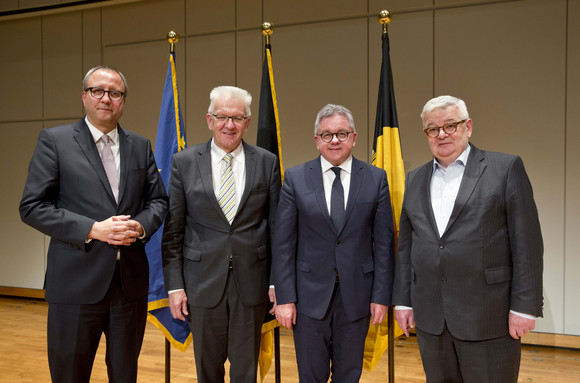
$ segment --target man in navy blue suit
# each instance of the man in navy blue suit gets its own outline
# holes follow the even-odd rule
[[[332,371],[332,382],[358,382],[361,376],[365,340],[369,325],[382,322],[391,303],[394,267],[394,247],[393,222],[387,178],[385,171],[354,158],[351,153],[357,138],[352,113],[343,106],[328,104],[318,114],[315,122],[314,141],[322,156],[286,171],[277,212],[273,256],[273,268],[277,303],[275,316],[283,326],[293,329],[300,382],[327,382]]]

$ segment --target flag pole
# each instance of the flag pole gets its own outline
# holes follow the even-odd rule
[[[275,383],[281,383],[281,367],[280,363],[281,359],[280,354],[280,330],[278,326],[273,329],[274,337],[274,353],[275,375]],[[273,25],[268,22],[264,22],[261,27],[262,33],[265,38],[265,44],[266,46],[270,45],[270,37],[273,32]],[[282,155],[279,151],[278,156]]]
[[[389,306],[387,319],[388,327],[388,383],[395,383],[394,370],[394,311],[392,306]],[[379,13],[378,18],[383,27],[382,31],[383,35],[388,33],[388,25],[391,20],[391,14],[387,10],[383,10]]]
[[[165,337],[165,383],[170,383],[171,379],[171,344],[167,337]],[[175,46],[179,40],[179,35],[174,31],[169,31],[167,35],[167,40],[170,45],[170,54],[175,54]]]

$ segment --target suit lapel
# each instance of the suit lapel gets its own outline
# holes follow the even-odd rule
[[[119,204],[122,199],[125,188],[127,181],[128,171],[130,160],[132,153],[132,138],[128,135],[118,126],[119,145],[120,155],[120,171],[119,194]]]
[[[74,137],[82,151],[94,170],[106,191],[112,203],[117,204],[116,202],[103,165],[95,143],[88,127],[83,119],[73,125],[74,131]]]
[[[474,146],[472,145],[471,150],[456,199],[451,215],[446,228],[444,234],[449,230],[459,215],[466,204],[468,199],[472,194],[478,182],[486,167],[484,160],[485,158],[482,152]]]
[[[307,181],[309,184],[307,188],[313,190],[317,203],[319,207],[329,226],[334,230],[334,227],[329,214],[327,206],[326,201],[323,184],[322,171],[320,157],[316,158],[318,159],[313,160],[306,164],[306,166],[308,173]]]
[[[338,233],[340,233],[343,229],[354,207],[360,191],[362,186],[365,182],[365,172],[361,162],[359,161],[353,156],[352,161],[351,173],[351,177],[349,191],[349,195],[346,207],[345,218],[342,226]]]
[[[214,191],[213,184],[212,176],[211,157],[211,139],[204,147],[195,154],[198,158],[196,160],[198,167],[199,173],[202,183],[204,189],[208,199],[212,202],[212,204],[224,221],[229,225],[229,223],[222,210],[219,204]]]
[[[414,178],[420,181],[417,186],[413,185],[406,185],[405,191],[418,187],[417,192],[413,194],[419,198],[417,203],[422,205],[421,211],[427,212],[427,218],[435,235],[439,238],[439,234],[431,201],[431,182],[433,171],[433,160],[424,165],[418,172]]]
[[[242,143],[244,149],[245,163],[245,168],[246,176],[244,190],[237,210],[236,217],[241,210],[248,198],[251,190],[253,189],[257,163],[256,157],[256,153],[255,149],[246,144],[243,140]],[[235,222],[235,216],[234,219]]]

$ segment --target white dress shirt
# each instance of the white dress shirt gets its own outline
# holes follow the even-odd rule
[[[330,214],[332,185],[336,176],[336,174],[330,169],[334,166],[322,156],[320,156],[323,180],[323,185],[326,203],[329,214]],[[344,192],[344,197],[345,211],[346,209],[350,187],[352,164],[352,154],[339,166],[341,168],[340,177]]]
[[[233,157],[231,164],[235,185],[235,209],[234,218],[237,212],[245,186],[246,173],[244,149],[242,143],[231,153]],[[216,145],[212,138],[211,145],[211,159],[212,179],[213,187],[216,198],[219,198],[219,194],[221,183],[221,176],[227,165],[223,158],[227,153]]]

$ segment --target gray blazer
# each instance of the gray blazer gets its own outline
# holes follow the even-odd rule
[[[416,326],[425,332],[437,335],[442,333],[445,323],[453,336],[463,340],[483,340],[508,335],[508,312],[510,310],[542,317],[542,301],[543,240],[531,186],[520,157],[501,153],[484,151],[472,146],[467,164],[451,216],[443,235],[439,236],[430,200],[430,186],[433,166],[431,161],[409,173],[406,180],[405,194],[401,216],[393,304],[413,307]]]
[[[103,242],[98,241],[84,242],[95,220],[101,221],[115,215],[127,215],[141,223],[148,237],[144,240],[138,240],[130,246],[121,246],[121,276],[124,295],[130,300],[144,297],[148,294],[149,270],[145,249],[145,242],[161,225],[167,206],[167,196],[153,156],[149,139],[118,127],[120,147],[120,170],[119,203],[116,202],[96,146],[86,122],[82,119],[72,124],[41,130],[29,168],[28,176],[20,205],[20,212],[22,221],[51,237],[48,253],[45,284],[47,301],[53,303],[80,304],[94,304],[102,299],[109,288],[115,268],[117,249]]]
[[[185,289],[189,304],[210,309],[218,303],[224,292],[228,275],[230,258],[233,263],[233,276],[242,301],[247,307],[268,302],[269,271],[271,255],[270,246],[280,187],[280,172],[277,157],[268,151],[242,142],[244,146],[246,173],[246,183],[237,213],[231,227],[219,205],[213,189],[211,165],[211,141],[188,148],[174,155],[169,186],[169,208],[164,230],[162,250],[165,284],[166,290]]]

